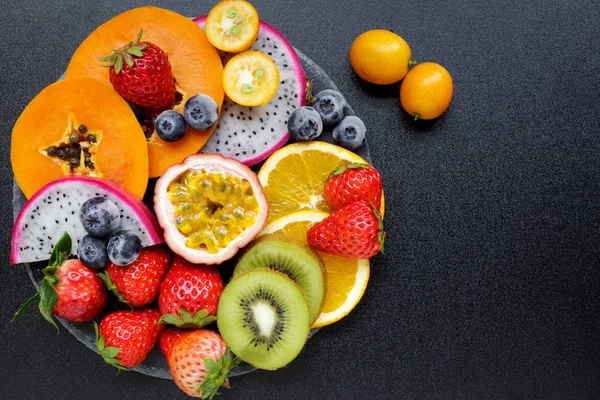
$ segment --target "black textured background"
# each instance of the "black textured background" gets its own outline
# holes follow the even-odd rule
[[[231,380],[233,388],[220,397],[224,399],[359,399],[600,399],[600,231],[600,156],[600,4],[593,1],[412,1],[331,1],[254,0],[261,18],[274,25],[330,75],[366,123],[373,161],[383,174],[387,201],[387,252],[373,259],[371,280],[362,303],[345,319],[320,331],[291,365],[277,372],[258,372]],[[185,398],[171,382],[132,373],[116,373],[65,331],[59,336],[34,310],[14,325],[8,322],[14,310],[31,294],[33,288],[24,269],[7,265],[11,226],[9,141],[11,129],[23,107],[42,89],[62,73],[78,44],[98,25],[118,13],[146,3],[135,1],[0,1],[0,131],[5,144],[0,154],[3,224],[0,249],[4,255],[0,293],[0,399]],[[406,38],[417,61],[438,61],[450,71],[456,85],[451,108],[437,121],[414,124],[403,112],[398,102],[398,84],[379,89],[359,81],[350,70],[347,54],[353,39],[367,29],[388,28]],[[207,13],[215,1],[161,1],[157,4],[189,16]]]

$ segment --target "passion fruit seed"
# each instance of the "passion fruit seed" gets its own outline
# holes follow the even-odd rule
[[[193,248],[205,247],[209,253],[214,254],[226,246],[246,229],[255,223],[258,213],[258,204],[249,182],[243,178],[219,173],[209,173],[203,170],[189,170],[170,183],[168,190],[169,199],[175,207],[174,219],[179,232],[187,238],[186,246]]]

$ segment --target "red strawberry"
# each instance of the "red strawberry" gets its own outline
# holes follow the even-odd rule
[[[175,84],[168,58],[165,52],[155,45],[148,42],[140,42],[143,30],[140,30],[136,42],[130,42],[119,49],[111,51],[111,55],[101,58],[100,61],[108,62],[110,80],[115,90],[126,100],[139,106],[156,110],[164,110],[172,107],[175,102]]]
[[[219,334],[210,330],[202,329],[185,331],[173,328],[165,330],[161,336],[159,342],[175,384],[189,396],[212,400],[221,386],[229,388],[229,383],[227,378],[229,371],[240,362],[229,350]]]
[[[373,206],[362,200],[347,205],[336,211],[309,229],[307,233],[307,241],[310,247],[322,252],[349,258],[370,258],[379,252],[383,252],[383,245],[385,236],[380,214]]]
[[[106,304],[107,296],[107,292],[101,280],[96,274],[95,270],[85,266],[80,260],[75,259],[65,261],[57,271],[54,277],[58,278],[58,283],[53,287],[58,297],[52,312],[58,317],[75,322],[90,322],[100,313]]]
[[[171,259],[171,253],[163,246],[155,246],[144,248],[134,262],[126,266],[118,266],[110,263],[105,272],[98,274],[106,284],[109,290],[113,292],[121,302],[128,304],[133,307],[144,307],[155,301],[158,295],[160,285],[168,270]]]
[[[58,327],[52,318],[52,314],[64,319],[76,322],[90,322],[101,312],[107,302],[107,291],[104,285],[93,269],[87,267],[77,259],[66,260],[71,251],[71,238],[66,232],[55,246],[49,261],[49,265],[41,271],[44,275],[39,292],[29,299],[15,314],[12,321],[16,320],[39,296],[39,310],[43,317],[58,329]]]
[[[176,256],[169,271],[161,284],[159,298],[159,309],[163,315],[162,322],[188,328],[198,328],[214,321],[220,296],[224,288],[224,284],[219,271],[215,267],[203,265],[197,265],[190,263],[181,257]]]
[[[337,210],[344,206],[357,200],[364,200],[372,203],[379,211],[381,208],[382,186],[382,179],[377,170],[368,164],[360,163],[353,163],[338,168],[331,173],[325,183],[324,190],[325,199],[333,210]]]
[[[164,328],[163,324],[157,323],[161,316],[157,309],[144,309],[132,311],[116,311],[103,318],[99,327],[95,323],[96,335],[96,343],[101,355],[107,363],[119,369],[125,369],[135,367],[145,359],[153,347]]]

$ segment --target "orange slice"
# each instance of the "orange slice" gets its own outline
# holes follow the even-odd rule
[[[323,260],[325,266],[326,282],[326,293],[321,313],[311,327],[319,327],[328,325],[339,320],[348,314],[360,301],[364,293],[369,279],[370,268],[369,259],[351,259],[323,253],[319,253]],[[327,213],[316,211],[299,211],[277,219],[265,226],[258,236],[279,232],[295,237],[306,243],[306,233],[313,225],[327,217]]]
[[[249,2],[240,0],[225,0],[215,5],[207,16],[205,31],[208,39],[213,46],[220,50],[232,53],[237,53],[249,49],[255,41],[258,35],[260,26],[257,11]]]
[[[255,106],[267,104],[274,95],[277,90],[279,83],[279,71],[272,59],[265,54],[257,51],[246,51],[231,58],[224,68],[222,81],[225,92],[232,101],[243,106]]]
[[[300,210],[314,210],[329,213],[333,211],[325,201],[323,191],[325,181],[331,172],[340,166],[352,163],[368,163],[354,153],[341,147],[327,143],[315,141],[316,142],[297,143],[286,146],[275,152],[264,164],[258,173],[258,177],[267,197],[270,206],[269,221]],[[385,205],[384,197],[382,195],[381,213],[383,217]]]

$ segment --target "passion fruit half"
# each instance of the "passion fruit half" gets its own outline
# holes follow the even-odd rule
[[[170,166],[158,180],[155,187],[154,206],[158,221],[164,231],[165,241],[172,251],[192,263],[201,264],[218,264],[233,257],[239,249],[245,246],[262,230],[268,215],[268,204],[262,187],[255,173],[237,160],[226,158],[217,154],[196,154],[188,156],[182,163]]]

